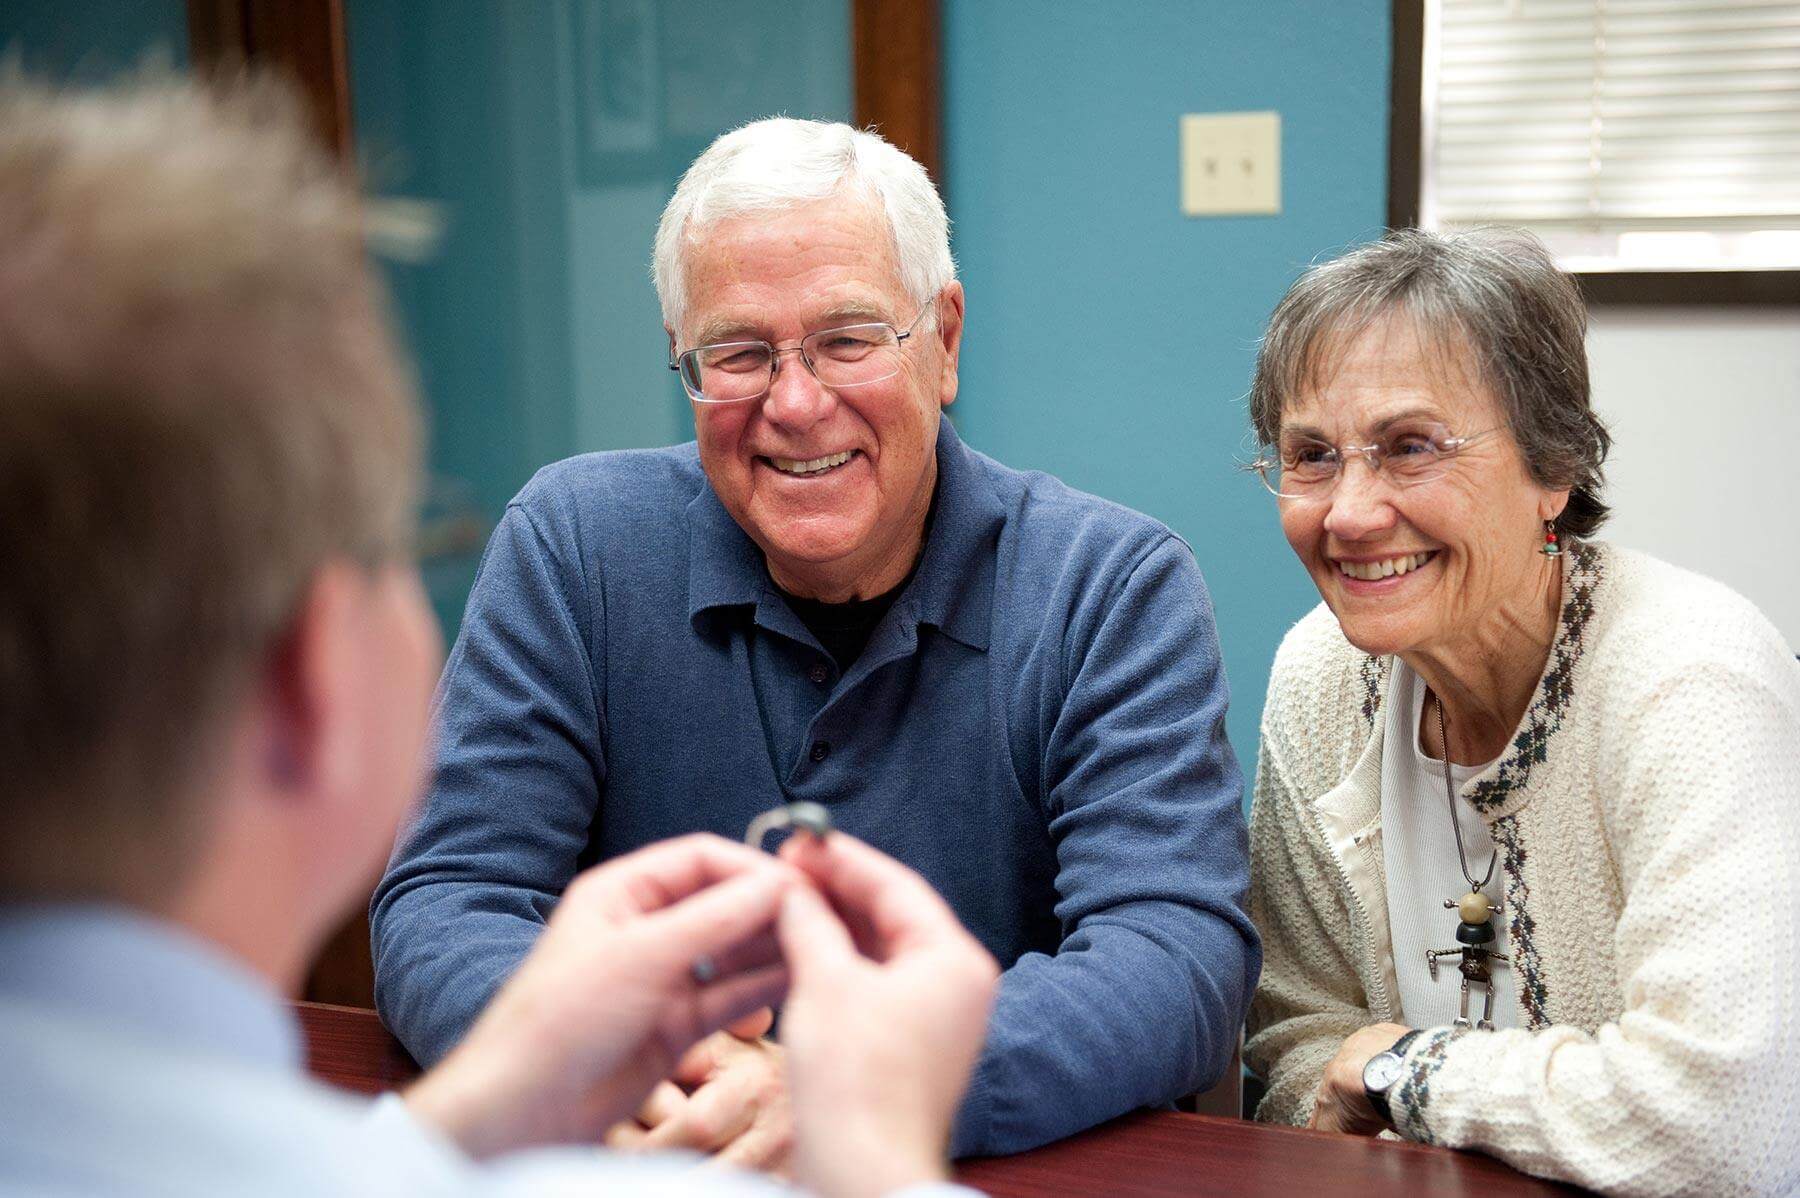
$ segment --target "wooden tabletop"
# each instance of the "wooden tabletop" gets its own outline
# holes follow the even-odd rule
[[[1031,1195],[1118,1195],[1133,1198],[1225,1196],[1244,1198],[1329,1198],[1340,1195],[1374,1195],[1383,1198],[1497,1198],[1575,1194],[1579,1191],[1528,1177],[1489,1157],[1396,1141],[1380,1140],[1166,1111],[1140,1111],[1063,1141],[1011,1157],[960,1162],[956,1179],[1000,1198]]]
[[[1014,1156],[960,1162],[957,1179],[998,1197],[1108,1194],[1125,1198],[1231,1195],[1243,1198],[1380,1194],[1381,1198],[1510,1198],[1578,1192],[1525,1176],[1491,1158],[1408,1143],[1375,1140],[1165,1111],[1142,1111],[1055,1144]],[[417,1067],[370,1010],[297,1002],[296,1009],[308,1043],[310,1071],[319,1078],[354,1091],[373,1094],[399,1086],[417,1074]]]

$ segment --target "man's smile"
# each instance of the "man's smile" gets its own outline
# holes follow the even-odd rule
[[[861,450],[847,450],[810,459],[799,459],[759,455],[756,460],[787,476],[799,478],[819,477],[833,472],[861,455]]]

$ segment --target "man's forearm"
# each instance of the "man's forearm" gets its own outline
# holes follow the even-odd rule
[[[431,1068],[453,1049],[532,947],[543,928],[524,895],[488,884],[439,882],[389,896],[372,915],[377,1007],[383,1021],[422,1067]]]
[[[1055,957],[1029,954],[1004,975],[985,1048],[954,1128],[952,1150],[957,1157],[1017,1152],[1067,1136],[1139,1107],[1163,1104],[1213,1083],[1235,1050],[1249,997],[1246,980],[1253,947],[1233,922],[1206,912],[1182,909],[1178,932],[1166,926],[1168,912],[1153,927],[1129,916],[1114,924],[1099,919],[1077,931]]]

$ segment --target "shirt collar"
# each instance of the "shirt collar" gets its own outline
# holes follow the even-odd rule
[[[947,419],[940,419],[936,447],[938,504],[914,578],[896,602],[918,623],[934,626],[963,644],[979,650],[987,649],[995,575],[995,546],[1006,511],[985,478],[973,453],[963,444]],[[703,614],[718,608],[762,605],[774,592],[761,551],[706,485],[687,507],[690,546],[689,617],[698,625]]]
[[[288,1071],[299,1071],[304,1057],[294,1019],[264,980],[215,946],[175,926],[122,907],[68,904],[0,906],[0,995],[89,1016],[99,1022],[141,1030],[163,1043],[265,1064]]]

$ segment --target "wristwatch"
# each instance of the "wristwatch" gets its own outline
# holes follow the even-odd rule
[[[1393,1120],[1388,1096],[1391,1088],[1401,1080],[1405,1054],[1414,1039],[1422,1033],[1418,1029],[1405,1033],[1388,1049],[1372,1057],[1365,1065],[1362,1076],[1365,1094],[1371,1105],[1384,1122],[1391,1124]]]

